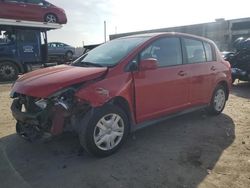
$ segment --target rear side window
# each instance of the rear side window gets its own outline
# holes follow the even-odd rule
[[[149,58],[153,58],[157,59],[158,63],[159,63],[159,67],[163,67],[168,66],[178,65],[182,64],[182,55],[180,39],[178,38],[174,38],[170,37],[172,38],[162,38],[157,40],[151,44],[151,45],[141,52],[140,58],[141,60]]]
[[[192,63],[205,62],[206,60],[205,52],[204,50],[203,43],[201,41],[192,39],[183,39],[185,50],[186,48],[187,62],[188,63]]]
[[[4,0],[4,2],[11,3],[24,3],[24,0]]]
[[[41,0],[25,0],[26,3],[33,4],[42,5],[43,4]]]

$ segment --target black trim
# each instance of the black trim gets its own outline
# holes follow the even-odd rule
[[[41,115],[41,112],[36,113],[32,113],[22,112],[21,110],[22,106],[19,101],[19,99],[15,99],[12,104],[11,107],[12,114],[14,118],[18,121],[23,122],[27,122],[31,121],[33,125],[35,123],[39,124],[38,120],[38,116]]]
[[[134,124],[132,127],[131,132],[134,132],[138,130],[146,127],[151,126],[160,122],[162,122],[171,118],[172,118],[182,115],[195,111],[206,108],[207,107],[209,106],[207,105],[201,105],[203,106],[199,106],[187,109],[188,110],[185,110],[172,114],[156,119],[151,120],[137,124]]]

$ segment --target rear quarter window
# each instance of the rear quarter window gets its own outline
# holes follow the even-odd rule
[[[215,61],[216,59],[216,58],[213,47],[211,46],[212,45],[206,42],[203,42],[205,50],[206,55],[206,59],[208,62],[211,61]]]

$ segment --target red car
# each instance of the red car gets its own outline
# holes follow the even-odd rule
[[[160,34],[150,34],[130,36],[110,41],[95,48],[82,56],[70,65],[62,65],[33,71],[19,78],[13,86],[10,97],[14,98],[11,108],[13,115],[17,121],[16,128],[18,134],[30,140],[38,139],[46,132],[56,136],[67,130],[72,130],[78,133],[82,146],[89,152],[97,156],[108,156],[117,150],[125,140],[129,132],[167,118],[202,108],[206,108],[210,114],[217,115],[222,112],[229,95],[231,80],[230,64],[222,58],[215,44],[210,40],[191,35],[176,33],[164,33]]]
[[[11,19],[21,20],[34,21],[42,22],[55,23],[66,24],[67,20],[65,12],[63,9],[59,8],[52,4],[46,1],[42,0],[0,0],[0,18]]]

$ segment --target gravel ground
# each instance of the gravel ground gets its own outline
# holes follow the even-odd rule
[[[221,188],[235,187],[246,188],[250,187],[250,83],[238,83],[233,88],[228,102],[224,111],[221,115],[214,117],[207,116],[203,110],[192,113],[165,121],[161,123],[138,131],[130,136],[128,140],[120,150],[115,154],[109,157],[101,159],[94,158],[79,150],[80,146],[77,137],[71,134],[65,134],[50,141],[42,143],[29,143],[18,137],[15,133],[15,122],[11,115],[10,108],[11,101],[9,95],[11,84],[0,84],[0,168],[0,188],[11,187],[37,187],[35,188],[80,187],[128,187],[133,188],[144,187],[142,188],[153,187],[187,188],[191,187],[210,188],[216,187]]]

